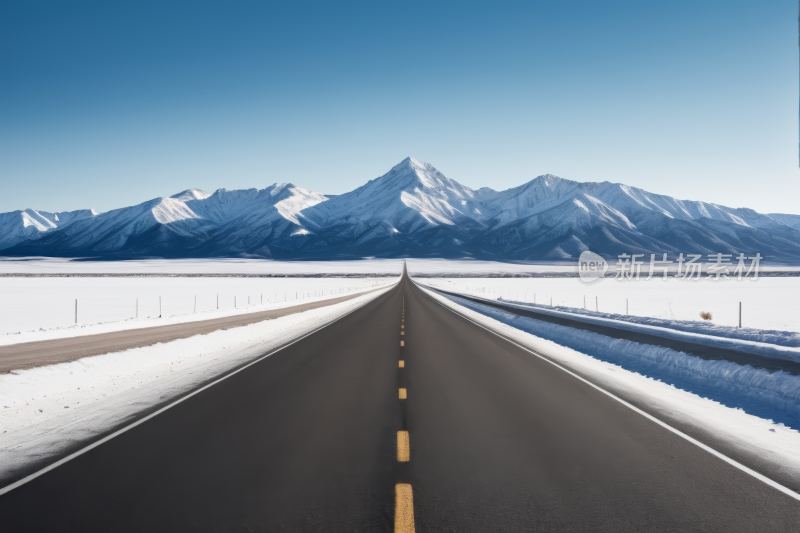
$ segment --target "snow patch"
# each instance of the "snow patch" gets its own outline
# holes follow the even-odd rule
[[[380,296],[389,288],[341,303],[250,325],[142,348],[81,359],[77,361],[0,375],[0,425],[3,429],[0,439],[0,481],[10,481],[32,463],[55,458],[66,449],[90,441],[115,428],[132,422],[144,413],[186,394],[207,382],[311,332]]]

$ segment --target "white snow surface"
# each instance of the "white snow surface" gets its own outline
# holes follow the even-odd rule
[[[471,274],[486,276],[493,275],[559,273],[577,273],[577,261],[527,262],[511,262],[478,260],[470,258],[451,259],[406,258],[409,274],[443,274],[456,274],[467,277]],[[762,265],[759,271],[800,271],[800,266],[772,264]],[[613,262],[609,267],[609,276],[613,275],[614,267]],[[677,265],[673,265],[670,270],[673,271],[677,270]],[[600,283],[607,284],[611,279],[607,279]],[[577,283],[577,279],[572,280]]]
[[[73,277],[69,278],[0,278],[0,293],[3,297],[0,307],[0,346],[19,343],[142,328],[204,320],[290,306],[333,298],[394,283],[397,277],[360,278],[156,278]],[[75,298],[78,302],[78,325],[74,324]]]
[[[800,334],[791,332],[727,327],[700,322],[670,320],[603,313],[585,310],[526,303],[500,298],[496,300],[472,294],[470,296],[492,301],[497,301],[511,309],[518,309],[532,311],[540,314],[627,331],[636,332],[701,345],[741,351],[774,358],[800,362]],[[437,288],[436,284],[427,284],[428,287]],[[447,290],[445,286],[437,285],[442,289]]]
[[[0,374],[0,480],[8,480],[23,468],[34,463],[47,463],[49,458],[133,421],[140,416],[185,394],[212,380],[277,348],[303,336],[363,305],[384,293],[388,288],[341,303],[254,324],[151,346],[86,358],[76,361],[4,374]]]
[[[486,298],[547,305],[551,303],[560,310],[617,320],[633,321],[703,334],[733,336],[746,340],[781,344],[787,346],[799,346],[800,316],[795,310],[800,299],[800,277],[761,277],[755,281],[741,281],[731,280],[716,282],[709,280],[687,281],[671,278],[665,281],[655,277],[651,280],[625,281],[606,279],[588,286],[575,278],[443,278],[419,278],[424,282],[445,290],[467,293]],[[698,314],[702,311],[712,312],[713,318],[710,322],[702,320]],[[742,305],[742,330],[736,331],[738,325],[740,301]],[[414,261],[409,261],[409,272],[413,276]],[[585,297],[589,313],[583,313]],[[626,318],[626,298],[629,313]],[[597,303],[600,313],[594,313]]]
[[[0,274],[254,274],[291,274],[295,275],[387,274],[400,275],[404,259],[385,259],[365,258],[361,260],[333,261],[282,261],[263,259],[229,258],[195,259],[151,259],[116,261],[90,261],[43,257],[0,257]],[[434,260],[434,264],[438,264],[439,260]]]
[[[800,480],[800,432],[784,422],[796,422],[800,413],[800,389],[797,376],[790,376],[781,372],[770,374],[723,361],[706,361],[667,349],[614,340],[596,334],[516,316],[490,307],[440,295],[432,291],[426,291],[435,299],[490,329],[498,332],[563,366],[606,390],[631,401],[665,422],[676,421],[694,428],[698,432],[726,442],[758,463],[768,463],[794,481]]]

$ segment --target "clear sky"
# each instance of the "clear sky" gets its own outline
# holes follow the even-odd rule
[[[251,188],[284,181],[325,193],[343,193],[383,174],[408,155],[432,164],[446,175],[471,187],[511,188],[547,172],[578,181],[616,181],[667,195],[771,212],[800,213],[800,172],[798,168],[798,1],[677,0],[512,2],[371,1],[187,2],[154,1],[29,1],[0,3],[0,211],[30,208],[55,211],[92,207],[104,211],[197,187],[205,190]]]

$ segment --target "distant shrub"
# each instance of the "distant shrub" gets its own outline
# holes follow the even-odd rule
[[[701,311],[699,314],[702,319],[705,320],[712,320],[713,318],[713,316],[711,312]]]

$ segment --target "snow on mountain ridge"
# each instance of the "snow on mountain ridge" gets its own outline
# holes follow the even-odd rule
[[[393,233],[389,227],[402,232],[415,231],[425,227],[442,224],[452,225],[465,216],[471,218],[480,217],[474,191],[443,175],[431,165],[408,157],[395,166],[387,173],[350,192],[332,198],[317,207],[310,216],[317,225],[323,225],[332,220],[352,218],[366,223],[387,220],[387,233]]]
[[[800,215],[790,214],[785,214],[771,213],[766,215],[777,222],[778,222],[797,229],[800,229]]]
[[[47,233],[66,226],[78,220],[99,215],[97,210],[79,210],[68,212],[51,213],[28,208],[24,210],[5,213],[0,213],[0,249],[8,248],[26,240],[35,240]]]
[[[211,194],[196,188],[191,188],[169,197],[181,201],[186,201],[202,199],[208,198]]]
[[[229,190],[222,188],[211,194],[195,189],[103,214],[89,213],[86,219],[60,224],[60,215],[31,211],[0,214],[0,231],[5,220],[14,220],[17,241],[0,240],[0,248],[17,255],[161,255],[173,257],[232,256],[291,258],[379,255],[392,256],[403,255],[502,258],[526,260],[539,258],[562,259],[575,257],[588,248],[604,254],[684,251],[694,253],[761,251],[763,256],[800,260],[800,216],[762,215],[746,207],[735,209],[705,202],[678,200],[618,183],[604,182],[578,182],[546,174],[503,192],[484,187],[476,191],[449,178],[429,164],[408,157],[381,176],[346,194],[324,195],[287,183],[276,183],[263,189]]]
[[[195,213],[182,201],[178,199],[164,197],[159,199],[157,203],[152,208],[153,215],[156,221],[161,224],[167,224],[176,222],[180,220],[184,220],[196,218],[201,218]]]

